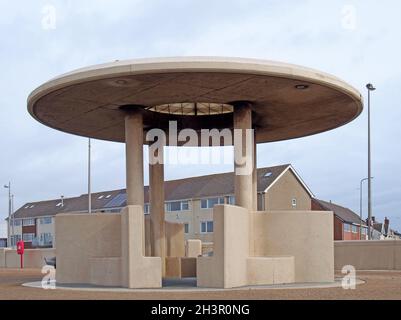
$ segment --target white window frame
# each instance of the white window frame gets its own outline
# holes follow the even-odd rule
[[[235,195],[231,195],[227,197],[227,204],[234,205],[235,205]]]
[[[39,223],[42,225],[52,224],[52,217],[43,217],[39,218]]]
[[[355,234],[359,233],[358,232],[358,226],[354,225],[351,225],[351,232]],[[355,232],[354,230],[355,228]]]
[[[201,199],[201,206],[200,206],[202,210],[204,210],[213,209],[214,205],[224,204],[225,202],[225,197],[223,196],[221,197],[213,197],[205,198]],[[214,200],[217,199],[217,203],[216,203],[211,206],[210,202],[212,201],[210,200]],[[202,201],[206,201],[206,207],[203,207],[202,203],[204,202]]]
[[[293,208],[297,207],[297,199],[296,198],[292,198],[292,199],[291,203]]]
[[[43,243],[44,245],[48,244],[52,244],[53,242],[53,235],[49,232],[44,232],[46,233],[41,233],[40,236],[40,243]],[[45,239],[46,237],[48,241],[46,243]]]
[[[165,202],[165,210],[168,212],[174,212],[185,211],[189,211],[190,209],[190,205],[188,200],[184,200],[182,201],[173,201]],[[180,209],[178,210],[171,210],[171,204],[174,203],[179,203],[180,205]],[[185,202],[187,205],[187,209],[183,209],[184,205]]]
[[[202,234],[206,234],[213,233],[214,228],[214,225],[213,220],[203,220],[201,221],[200,222],[200,233]],[[213,230],[209,232],[208,223],[211,223],[212,224],[212,228]],[[205,224],[205,230],[207,231],[202,231],[202,224]]]
[[[348,223],[344,223],[344,232],[351,232],[351,225]],[[348,230],[346,230],[346,227],[348,227]]]
[[[33,241],[35,238],[35,234],[33,233],[23,233],[22,238],[24,242],[33,242]],[[26,236],[28,236],[29,235],[32,237],[28,237],[32,239],[26,239],[25,235]]]
[[[35,226],[35,219],[33,218],[25,218],[27,219],[23,219],[22,226]]]
[[[10,236],[11,244],[12,246],[16,246],[17,242],[21,240],[22,240],[22,238],[20,234],[15,234],[17,235],[12,235]]]

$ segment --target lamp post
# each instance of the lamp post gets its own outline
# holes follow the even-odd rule
[[[370,107],[370,97],[371,91],[377,90],[376,89],[371,83],[367,83],[366,87],[368,91],[368,177],[371,177],[371,129],[370,124],[371,120]],[[371,240],[371,225],[372,211],[371,190],[371,179],[368,179],[368,239]]]
[[[16,244],[15,241],[15,231],[14,229],[15,225],[14,208],[14,194],[12,194],[11,197],[11,215],[12,219],[11,217],[12,223],[12,237],[14,240],[12,244],[13,249],[14,248]]]
[[[8,214],[8,222],[7,239],[7,246],[10,247],[11,243],[11,238],[10,234],[11,235],[10,231],[11,227],[11,184],[9,181],[8,185],[4,185],[4,188],[8,189],[8,203],[9,207]],[[8,243],[9,241],[10,243]]]
[[[91,140],[89,137],[88,142],[88,213],[90,214],[92,213],[91,194]]]
[[[361,222],[360,229],[360,240],[362,240],[362,222],[363,220],[362,209],[363,211],[362,207],[363,203],[362,201],[363,191],[362,193],[363,187],[363,182],[369,180],[369,178],[365,178],[360,180],[360,218]],[[373,178],[374,177],[370,178],[373,179]]]

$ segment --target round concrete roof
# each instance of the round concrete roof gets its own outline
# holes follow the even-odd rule
[[[181,57],[173,58],[143,59],[113,62],[80,69],[60,76],[45,83],[32,92],[28,99],[28,109],[31,115],[40,122],[55,129],[82,136],[121,142],[125,141],[124,119],[127,111],[119,107],[126,105],[139,105],[149,107],[143,110],[145,131],[154,128],[168,129],[168,120],[177,120],[178,128],[209,129],[233,128],[233,115],[227,107],[234,101],[248,101],[252,103],[253,117],[253,125],[256,129],[256,138],[258,143],[282,140],[306,136],[330,130],[350,122],[361,113],[363,106],[361,94],[357,90],[334,76],[304,67],[283,63],[251,59],[212,57]],[[154,112],[170,104],[174,107],[182,105],[193,106],[195,102],[207,107],[206,111],[218,107],[225,108],[225,112],[200,115]]]

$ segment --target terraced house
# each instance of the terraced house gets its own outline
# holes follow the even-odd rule
[[[206,243],[213,241],[213,205],[226,203],[234,204],[234,174],[230,172],[168,181],[164,182],[166,221],[183,223],[186,239],[199,239]],[[88,212],[88,195],[84,194],[77,197],[27,203],[15,212],[11,221],[14,226],[14,233],[11,237],[11,245],[22,238],[27,248],[38,247],[55,247],[55,240],[54,222],[56,214],[70,212],[83,213]],[[312,193],[291,165],[287,164],[278,166],[262,168],[258,169],[258,210],[311,210]],[[109,212],[119,212],[126,204],[126,192],[124,188],[119,190],[107,191],[92,194],[92,211]],[[145,214],[149,214],[149,194],[148,186],[145,186]]]

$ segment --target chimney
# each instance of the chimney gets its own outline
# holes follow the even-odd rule
[[[389,219],[386,217],[385,216],[384,223],[384,229],[387,235],[388,231],[389,233]]]

